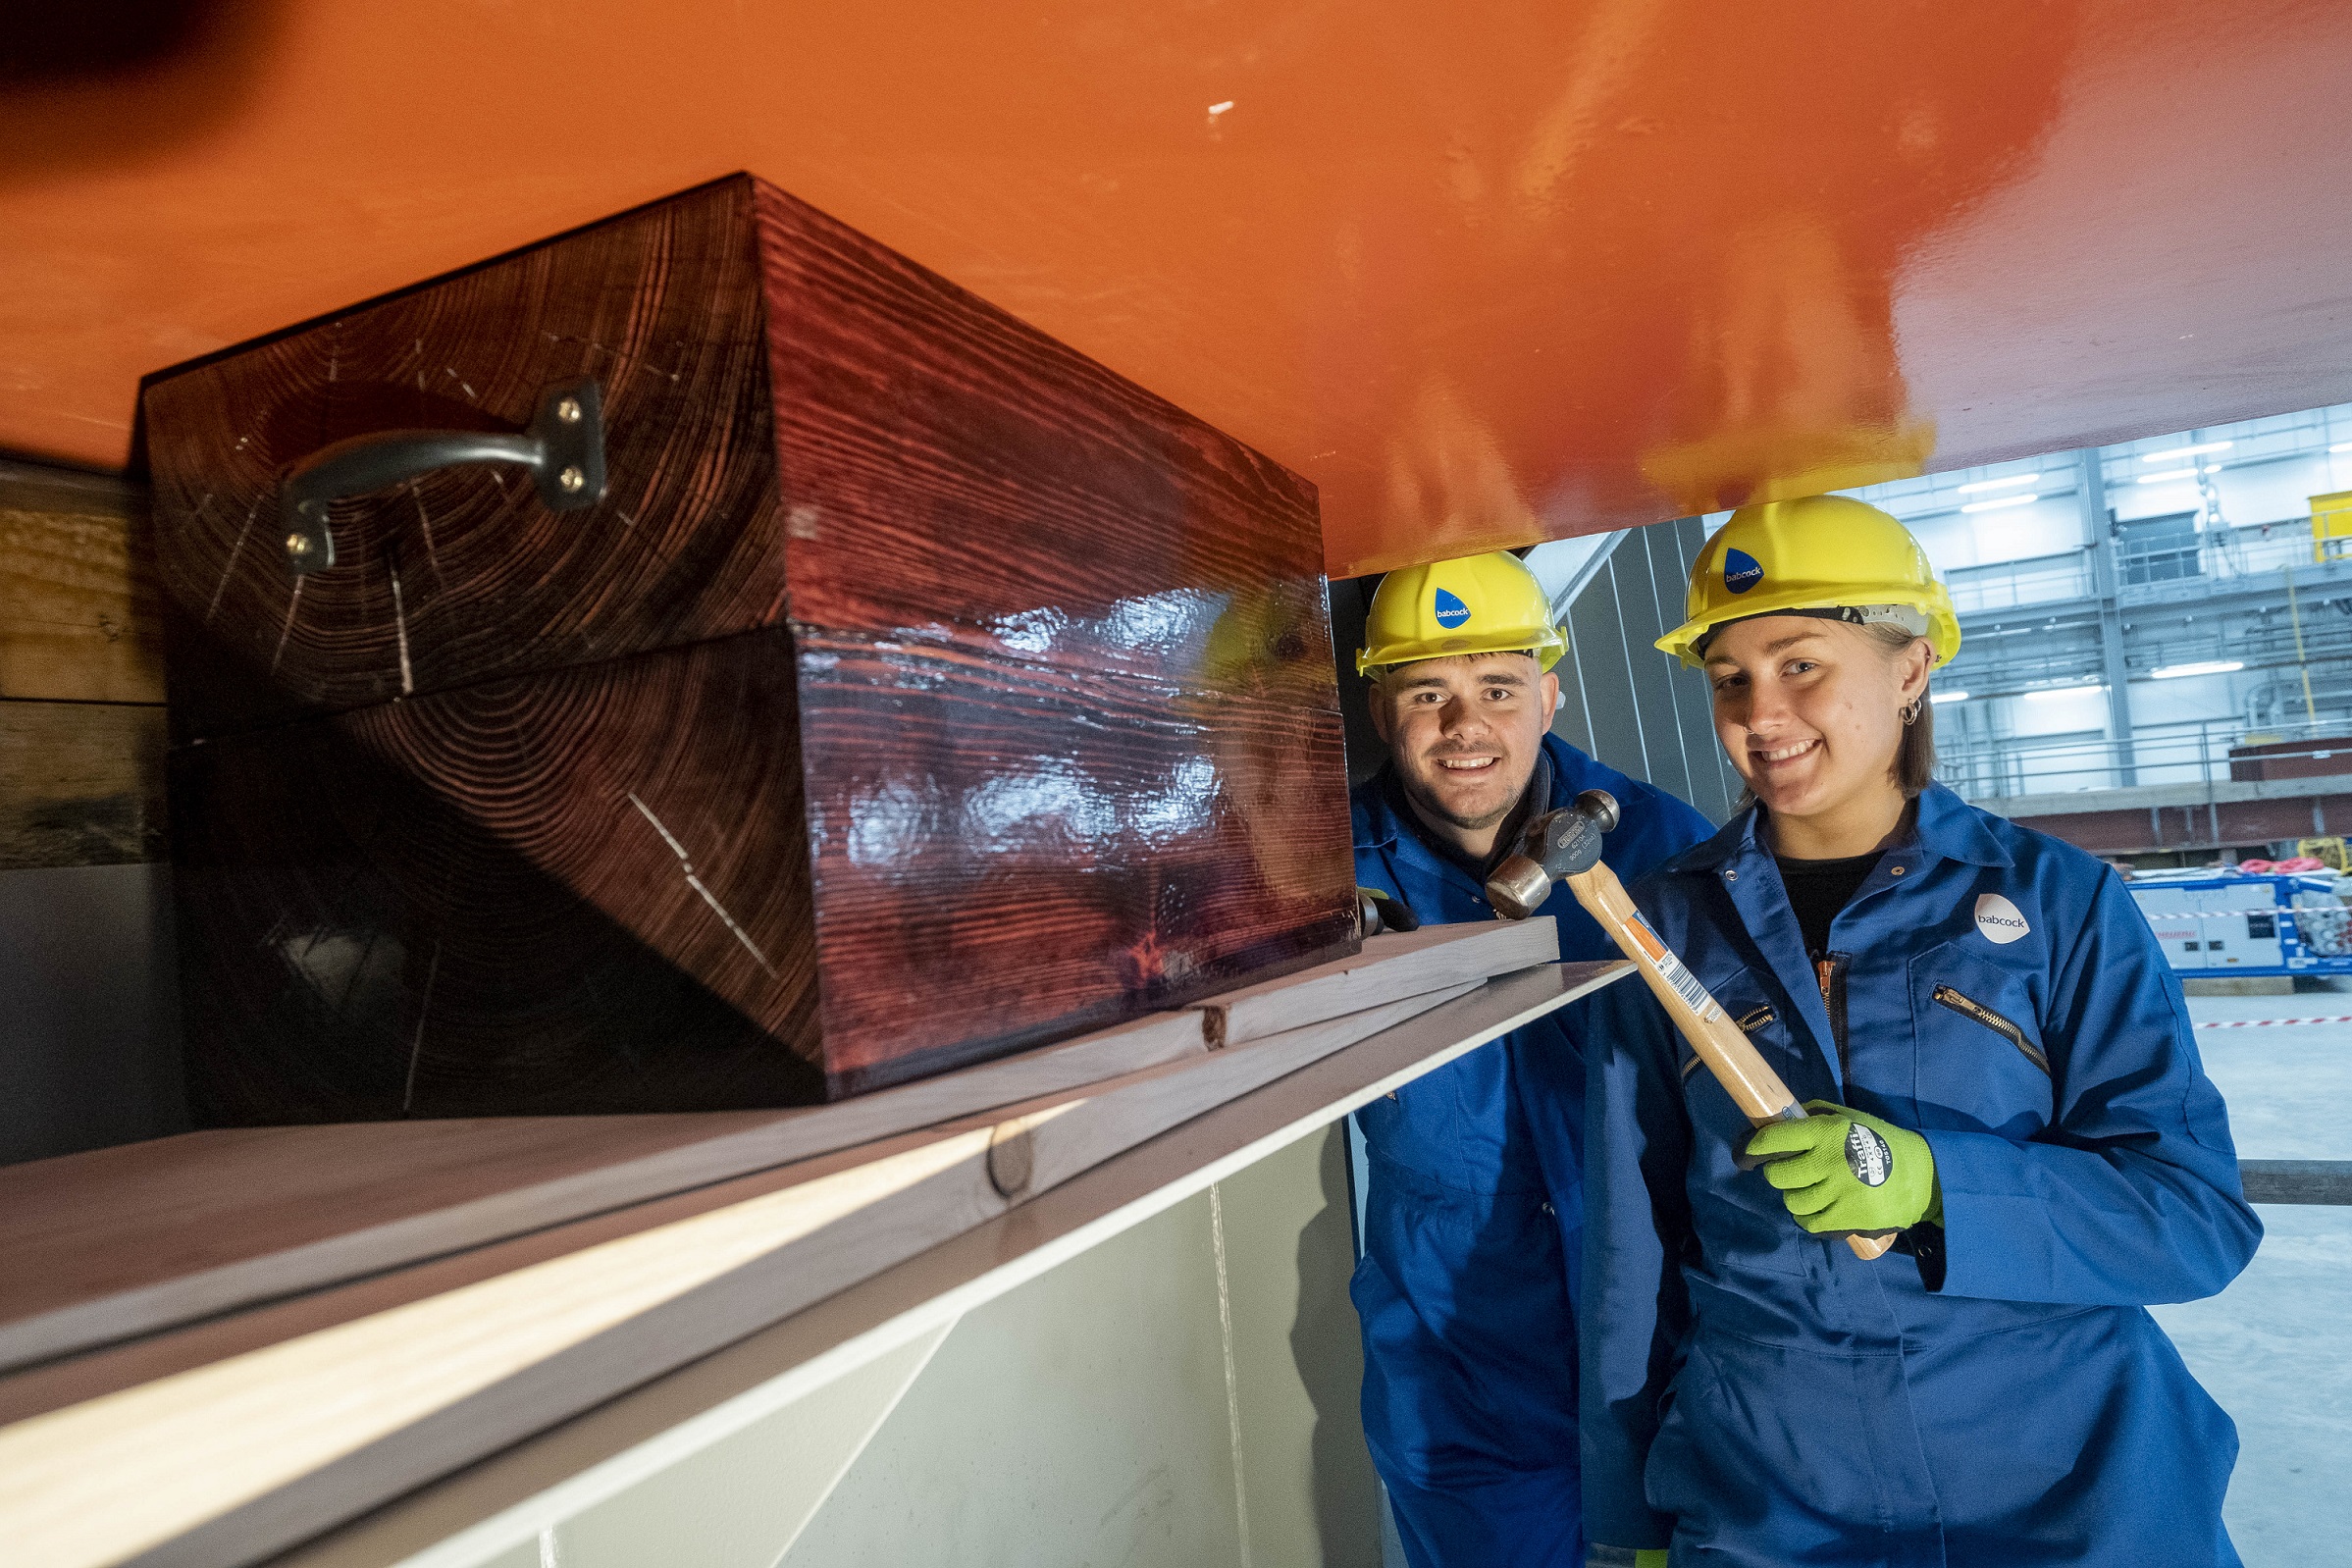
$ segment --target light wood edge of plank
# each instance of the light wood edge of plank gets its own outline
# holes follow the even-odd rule
[[[758,1197],[965,1131],[987,1130],[994,1141],[1019,1132],[1027,1115],[1201,1069],[1220,1068],[1202,1083],[1216,1086],[1208,1100],[1240,1090],[1232,1073],[1278,1058],[1253,1046],[1234,1053],[1234,1063],[1203,1050],[1170,1064],[864,1144],[512,1236],[479,1247],[207,1320],[0,1377],[0,1427],[86,1401],[524,1269],[537,1263]],[[1340,1026],[1352,1038],[1384,1016],[1375,1014],[1319,1026],[1310,1036]],[[1436,1006],[1444,996],[1438,992],[1422,1005]]]
[[[1392,1002],[1235,1050],[1143,1070],[1095,1091],[940,1133],[938,1141],[24,1420],[0,1431],[0,1519],[30,1564],[92,1568],[148,1552],[466,1403],[493,1399],[504,1384],[755,1267],[808,1263],[807,1248],[853,1254],[861,1244],[844,1224],[922,1185],[953,1210],[905,1227],[904,1240],[841,1269],[804,1268],[803,1287],[829,1294],[1006,1209],[988,1175],[988,1147],[1008,1133],[1039,1141],[1037,1176],[1019,1194],[1025,1198],[1283,1073],[1476,988],[1471,984]],[[578,1396],[593,1404],[642,1380],[649,1368],[640,1354]],[[764,1327],[772,1318],[726,1327],[696,1355]],[[442,1440],[430,1444],[441,1469],[465,1460]],[[577,1413],[577,1407],[531,1416],[542,1425]],[[497,1433],[490,1449],[536,1430]],[[523,1403],[549,1397],[541,1387],[522,1390]],[[404,1480],[394,1490],[432,1479],[438,1470]],[[1059,1124],[1075,1114],[1076,1131],[1062,1136]]]
[[[76,1303],[0,1325],[0,1373],[389,1269],[405,1266],[543,1228],[1161,1065],[1203,1057],[1209,1051],[1198,1012],[1161,1014],[1022,1056],[836,1104],[778,1114],[776,1123],[679,1145],[629,1161],[485,1195],[338,1235]]]
[[[1019,1198],[1029,1200],[1136,1144],[1348,1046],[1462,997],[1487,983],[1481,979],[1388,1001],[1385,1004],[1228,1048],[1178,1072],[1154,1071],[1086,1098],[1068,1115],[1027,1134],[1034,1147],[1032,1179]]]
[[[597,1169],[490,1194],[315,1241],[0,1323],[0,1373],[458,1251],[662,1196],[1201,1055],[1222,998],[1135,1020],[1067,1042],[840,1103],[779,1113],[775,1122]],[[1316,1020],[1506,972],[1556,957],[1556,935],[1548,916],[1511,927],[1501,923],[1424,927],[1420,932],[1372,938],[1366,952],[1229,994],[1251,1003],[1260,1038],[1280,1014],[1264,1004],[1303,985],[1313,988],[1306,1018]],[[1328,1009],[1356,995],[1362,987],[1363,1002],[1336,1015]],[[1457,950],[1433,967],[1423,956],[1435,950]]]
[[[1207,1015],[1211,1043],[1229,1046],[1410,994],[1465,981],[1478,981],[1559,959],[1556,921],[1542,915],[1524,921],[1491,921],[1423,927],[1413,933],[1392,933],[1368,939],[1361,953],[1280,979],[1208,999],[1197,1005]]]
[[[353,1523],[271,1562],[277,1568],[472,1568],[750,1425],[879,1355],[953,1326],[961,1317],[1381,1096],[1634,970],[1623,961],[1508,973],[1212,1111],[1193,1123],[1127,1150],[976,1228],[690,1366],[654,1381],[361,1519],[362,1502],[348,1510]],[[1193,1129],[1249,1118],[1256,1108],[1313,1073],[1343,1071],[1355,1052],[1411,1051],[1411,1061],[1309,1106],[1282,1109],[1272,1125],[1197,1164],[1183,1147]],[[1174,1160],[1183,1169],[1165,1180],[1155,1169]],[[1569,968],[1584,970],[1563,987],[1556,977]]]
[[[975,1223],[995,1210],[982,1169],[989,1132],[980,1128],[827,1176],[51,1412],[0,1429],[0,1515],[21,1564],[100,1565],[133,1556],[316,1468],[558,1354],[894,1193],[964,1167]]]

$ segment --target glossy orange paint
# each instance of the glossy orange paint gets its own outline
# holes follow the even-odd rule
[[[2332,0],[1790,1],[1769,7],[1615,0],[1414,6],[1395,0],[1041,1],[1017,10],[929,0],[748,6],[731,0],[404,0],[222,5],[176,55],[139,68],[13,84],[0,116],[0,447],[107,465],[126,460],[137,375],[729,171],[748,167],[1042,327],[1317,481],[1335,574],[1771,497],[2352,397],[2352,317],[2340,258],[2352,253],[2352,9]]]

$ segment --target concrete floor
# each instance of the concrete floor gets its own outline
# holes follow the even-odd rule
[[[2236,1421],[2242,1447],[2225,1508],[2230,1531],[2248,1568],[2352,1568],[2352,1538],[2342,1523],[2352,1508],[2352,1209],[2264,1206],[2266,1239],[2249,1269],[2219,1298],[2154,1310],[2197,1377]],[[2210,1073],[2227,1101],[2241,1158],[2352,1159],[2352,1022],[2199,1029],[2198,1044]],[[2352,1016],[2352,993],[2309,993],[2285,996],[2190,998],[2196,1021]]]

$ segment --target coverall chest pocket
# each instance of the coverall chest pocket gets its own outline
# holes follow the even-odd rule
[[[1964,941],[1936,948],[1911,963],[1910,983],[1916,1053],[1916,1098],[1933,1124],[1991,1132],[2021,1141],[2050,1125],[2055,1104],[2051,1053],[2043,1034],[2039,968],[2006,965],[1967,951]]]
[[[1776,1007],[1755,998],[1748,975],[1736,972],[1727,982],[1706,985],[1724,1012],[1778,1070],[1785,1039],[1785,1022]],[[1750,1125],[1678,1029],[1675,1036],[1676,1062],[1688,1110],[1695,1124],[1747,1131]]]

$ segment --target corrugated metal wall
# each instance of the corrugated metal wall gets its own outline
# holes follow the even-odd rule
[[[1555,733],[1602,761],[1677,795],[1719,823],[1729,816],[1743,790],[1714,738],[1704,681],[1653,648],[1654,640],[1680,621],[1689,565],[1706,537],[1700,519],[1687,518],[1624,532],[1586,575],[1564,617],[1571,648],[1558,666],[1565,704],[1553,726]],[[1351,777],[1360,781],[1376,772],[1385,756],[1366,717],[1364,684],[1353,672],[1353,653],[1361,646],[1365,613],[1376,578],[1332,583],[1332,605]]]
[[[1742,793],[1742,784],[1725,759],[1711,728],[1708,694],[1702,676],[1656,651],[1653,642],[1682,620],[1689,566],[1706,538],[1700,519],[1692,517],[1627,531],[1589,578],[1564,616],[1570,647],[1559,667],[1566,704],[1555,721],[1553,732],[1614,767],[1674,793],[1719,823],[1729,816]]]

